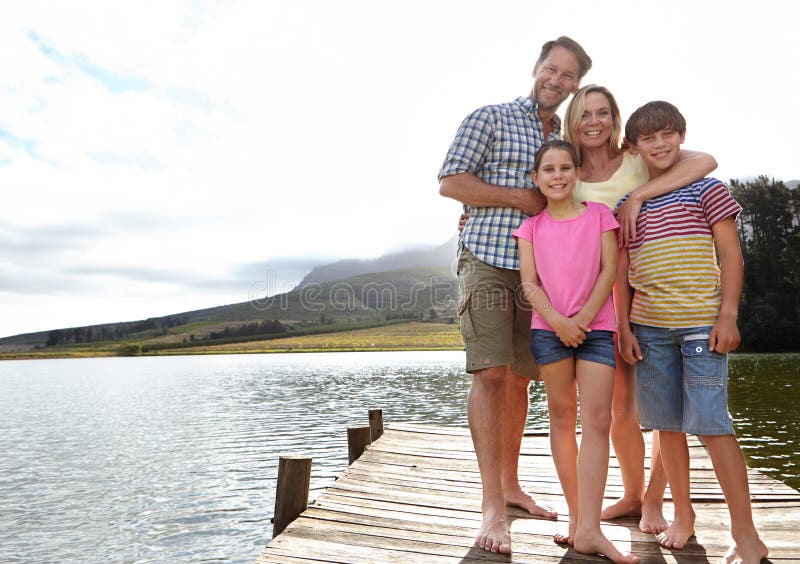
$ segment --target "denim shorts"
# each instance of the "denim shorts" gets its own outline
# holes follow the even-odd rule
[[[727,355],[708,350],[711,326],[671,329],[632,324],[633,330],[641,348],[643,359],[635,364],[636,380],[636,398],[640,424],[644,427],[652,429],[701,435],[727,435],[734,434],[731,417],[727,406]]]
[[[531,329],[531,351],[535,360],[538,365],[545,365],[569,358],[594,362],[614,367],[616,366],[613,332],[605,330],[593,330],[587,333],[584,342],[577,347],[569,347],[563,344],[554,332],[540,329]]]

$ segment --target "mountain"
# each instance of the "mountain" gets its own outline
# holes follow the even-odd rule
[[[451,265],[456,253],[455,238],[442,245],[390,254],[372,260],[344,260],[315,268],[292,290],[283,294],[255,299],[250,301],[172,314],[149,319],[37,332],[0,338],[0,352],[18,352],[55,344],[90,343],[100,341],[138,341],[206,337],[212,331],[221,331],[230,326],[234,329],[248,323],[276,320],[289,326],[302,328],[321,324],[382,322],[397,319],[439,319],[454,320],[457,297],[457,282]]]
[[[450,240],[441,245],[428,248],[416,249],[384,255],[374,259],[351,259],[343,260],[313,268],[311,272],[305,276],[297,287],[301,288],[311,283],[321,283],[344,279],[357,275],[424,266],[450,266],[456,258],[457,248],[457,236],[453,236]]]
[[[791,189],[795,189],[800,183],[800,180],[792,180],[788,181],[783,182],[787,187]]]

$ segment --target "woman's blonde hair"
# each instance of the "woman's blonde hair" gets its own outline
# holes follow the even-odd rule
[[[613,95],[608,89],[602,86],[592,84],[583,87],[576,92],[567,108],[565,116],[565,129],[564,138],[572,144],[582,159],[582,148],[577,131],[578,125],[586,107],[586,96],[590,93],[600,93],[608,99],[612,114],[613,126],[608,142],[614,153],[622,152],[620,147],[623,127],[619,107]]]

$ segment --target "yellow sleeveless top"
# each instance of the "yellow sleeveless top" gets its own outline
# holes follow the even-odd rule
[[[607,181],[589,183],[578,180],[573,193],[573,197],[577,202],[587,201],[603,203],[613,210],[620,199],[649,180],[649,175],[646,165],[640,156],[635,156],[626,150],[623,155],[623,160],[620,166]]]

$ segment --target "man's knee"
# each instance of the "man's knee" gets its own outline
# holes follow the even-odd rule
[[[481,369],[473,372],[473,386],[481,388],[498,388],[503,387],[506,385],[510,371],[509,366],[497,366]]]

